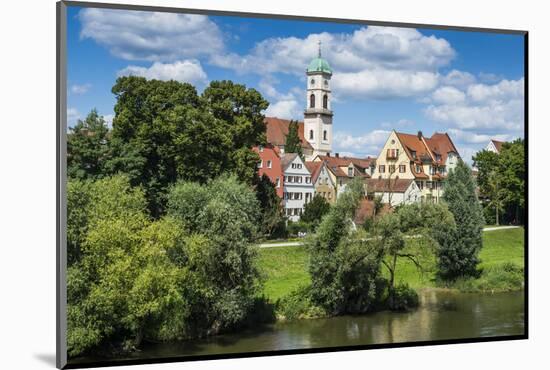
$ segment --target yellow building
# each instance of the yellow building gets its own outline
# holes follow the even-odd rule
[[[443,183],[449,171],[455,167],[460,157],[457,149],[447,133],[436,133],[429,138],[423,136],[421,130],[416,134],[397,133],[394,129],[388,138],[377,160],[375,169],[372,177],[376,179],[387,179],[391,185],[391,180],[400,179],[413,179],[421,192],[421,201],[438,202],[443,194]]]
[[[325,162],[306,162],[306,166],[311,173],[311,180],[314,186],[315,190],[315,195],[319,195],[323,197],[330,203],[334,203],[336,196],[336,188],[335,183],[327,167]]]

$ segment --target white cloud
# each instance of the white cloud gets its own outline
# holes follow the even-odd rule
[[[432,97],[435,102],[446,104],[453,104],[460,103],[464,101],[466,96],[463,92],[454,87],[450,86],[445,86],[439,88],[433,92]]]
[[[305,68],[318,51],[318,41],[322,41],[322,55],[329,61],[334,73],[332,79],[336,100],[340,96],[383,98],[416,96],[430,91],[436,87],[438,79],[437,68],[447,65],[456,53],[446,40],[432,36],[426,36],[413,29],[369,26],[361,28],[351,33],[327,33],[311,34],[303,38],[293,37],[266,39],[256,44],[247,55],[239,55],[232,53],[212,57],[209,62],[217,66],[233,69],[238,73],[254,73],[266,76],[280,73],[303,77]]]
[[[175,80],[181,82],[187,82],[196,85],[204,85],[207,81],[207,76],[200,63],[196,60],[185,60],[172,63],[166,63],[154,62],[149,68],[131,65],[117,72],[118,76],[137,76],[144,77],[148,79],[154,79],[166,81],[169,80]]]
[[[458,142],[473,144],[488,144],[490,140],[507,141],[513,136],[509,134],[483,134],[451,128],[447,130],[450,136],[451,134],[452,139]]]
[[[271,103],[265,112],[265,116],[270,116],[287,119],[302,119],[302,110],[301,110],[298,102],[294,99],[288,99],[286,100],[280,100],[272,104]]]
[[[106,9],[88,8],[80,11],[78,16],[82,25],[81,38],[90,38],[108,49],[114,56],[128,60],[165,61],[193,58],[206,55],[214,55],[223,50],[222,34],[217,25],[206,16],[200,15]]]
[[[483,84],[475,84],[468,87],[467,92],[468,96],[473,100],[477,102],[482,102],[500,100],[507,100],[517,98],[523,99],[524,93],[524,79],[522,78],[518,80],[503,80],[496,84],[491,85]]]
[[[411,97],[427,93],[435,88],[438,82],[437,74],[432,72],[414,71],[382,70],[379,69],[370,71],[368,70],[352,73],[335,73],[333,80],[333,91],[336,96],[347,96],[353,98],[380,98]]]
[[[361,136],[352,135],[348,133],[340,132],[335,132],[333,140],[334,146],[333,152],[344,152],[353,153],[353,155],[365,157],[366,155],[377,156],[383,145],[387,139],[391,131],[383,130],[374,130]]]
[[[84,94],[89,91],[90,87],[91,89],[91,84],[87,83],[80,85],[79,84],[75,84],[71,85],[70,90],[71,93],[76,95],[80,95]]]
[[[476,82],[476,77],[472,74],[468,72],[461,71],[454,69],[440,79],[442,84],[459,88],[464,88]]]
[[[464,130],[497,130],[502,133],[509,131],[516,132],[522,130],[524,126],[524,80],[523,78],[514,81],[504,80],[496,84],[490,85],[475,83],[465,88],[465,99],[438,101],[428,106],[425,110],[426,115],[436,122]]]
[[[67,125],[68,127],[72,127],[76,124],[79,119],[81,119],[81,115],[79,111],[75,108],[71,107],[68,107],[67,110]]]

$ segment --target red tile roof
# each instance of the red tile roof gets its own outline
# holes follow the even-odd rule
[[[500,153],[502,146],[504,143],[505,142],[495,140],[491,140],[497,151],[498,152]]]
[[[312,179],[312,183],[316,182],[320,173],[321,167],[322,169],[323,162],[317,162],[309,161],[304,163],[309,171],[310,171]]]
[[[327,156],[319,155],[318,157],[323,161],[324,161],[330,166],[348,166],[351,161],[354,165],[363,169],[368,168],[376,161],[376,158],[370,157],[365,158],[361,158],[342,156]]]
[[[455,146],[451,139],[447,133],[439,133],[435,132],[431,138],[425,138],[426,142],[430,150],[434,153],[441,155],[441,160],[439,163],[443,164],[446,163],[448,153],[451,152],[458,154],[458,151]]]
[[[396,132],[397,137],[403,146],[410,160],[420,163],[422,159],[427,158],[432,158],[431,154],[425,144],[421,132],[417,135]],[[416,152],[416,158],[413,157],[411,152]]]
[[[397,137],[405,149],[405,151],[411,161],[420,164],[425,160],[434,164],[445,164],[449,153],[453,152],[459,155],[458,151],[455,146],[450,137],[447,133],[434,133],[431,138],[424,137],[421,132],[416,135],[402,133],[396,132]],[[416,178],[428,178],[428,175],[423,172],[417,173],[415,168],[411,165],[411,169]],[[412,151],[416,151],[416,158],[413,158]],[[440,160],[436,161],[437,156],[440,156]]]
[[[286,136],[288,135],[290,120],[281,119],[274,117],[266,117],[264,121],[266,125],[266,136],[267,142],[277,146],[284,146],[286,142]],[[302,143],[302,147],[308,149],[312,149],[312,147],[306,139],[305,141],[304,132],[304,126],[303,122],[298,122],[298,135]]]

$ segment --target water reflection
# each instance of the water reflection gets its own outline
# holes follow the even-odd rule
[[[145,346],[141,352],[132,354],[130,358],[148,358],[279,350],[403,342],[471,338],[491,336],[519,335],[524,333],[524,297],[523,292],[493,294],[468,294],[431,290],[422,292],[420,298],[421,306],[415,311],[402,313],[382,312],[360,316],[345,316],[325,319],[305,320],[268,325],[239,333],[219,336],[207,339],[176,343],[150,344]],[[102,358],[79,358],[70,362],[102,361]]]

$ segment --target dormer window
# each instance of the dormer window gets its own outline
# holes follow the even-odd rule
[[[353,177],[353,167],[348,167],[348,175],[349,177]]]
[[[423,172],[421,170],[421,166],[417,164],[416,167],[416,172],[418,173]]]
[[[411,151],[411,155],[413,159],[417,159],[416,151]]]

